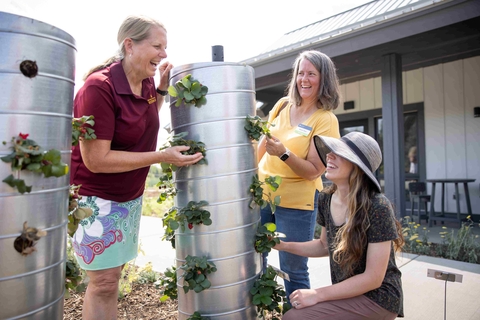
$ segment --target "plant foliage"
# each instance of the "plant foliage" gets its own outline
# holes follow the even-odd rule
[[[186,261],[179,269],[183,270],[183,274],[179,278],[179,279],[183,278],[183,287],[185,294],[192,290],[198,293],[206,289],[210,288],[211,284],[207,277],[208,274],[218,271],[215,265],[213,262],[209,262],[205,256],[201,257],[192,256],[188,255],[186,258]]]
[[[28,139],[29,134],[24,134],[20,133],[17,137],[12,137],[11,141],[12,145],[11,150],[13,151],[8,155],[0,158],[3,161],[11,164],[11,168],[12,172],[18,172],[24,170],[42,174],[46,177],[59,177],[67,174],[69,170],[68,165],[61,161],[61,155],[60,151],[53,149],[46,151],[39,146],[34,140]],[[31,192],[32,187],[25,184],[24,180],[15,177],[12,173],[3,180],[3,182],[8,184],[10,187],[15,188],[22,194]]]
[[[256,252],[261,253],[266,253],[270,252],[275,245],[280,243],[280,239],[275,234],[276,229],[276,225],[273,223],[267,223],[259,226],[255,238],[255,248]]]
[[[171,269],[167,268],[162,277],[157,282],[158,286],[162,286],[164,288],[162,291],[162,296],[161,296],[159,301],[164,302],[169,299],[170,299],[174,300],[178,298],[177,281],[177,274],[176,267],[172,266]]]
[[[89,116],[83,116],[79,118],[72,118],[72,146],[77,146],[80,140],[89,140],[96,139],[95,130],[91,127],[93,127],[95,123],[93,114]]]
[[[191,74],[188,74],[173,85],[169,86],[168,91],[169,95],[177,98],[175,105],[177,107],[183,103],[188,105],[193,104],[196,108],[206,104],[206,99],[205,97],[208,92],[208,87],[203,85],[198,81],[192,78]]]
[[[79,194],[79,192],[81,185],[70,185],[69,190],[69,209],[67,230],[68,234],[72,237],[78,228],[80,221],[91,216],[93,213],[92,209],[87,207],[79,207],[78,201],[82,198]]]
[[[249,189],[251,194],[253,198],[250,204],[250,208],[253,208],[254,203],[258,205],[263,209],[268,204],[270,205],[272,213],[274,213],[281,200],[281,196],[276,196],[272,199],[271,193],[265,193],[263,186],[267,185],[271,191],[276,191],[281,183],[283,179],[279,176],[270,176],[266,178],[264,182],[260,181],[257,174],[252,177],[252,183]],[[266,201],[264,198],[265,195]]]
[[[246,123],[244,127],[248,134],[249,139],[257,141],[261,138],[262,135],[266,135],[270,138],[271,136],[269,128],[269,125],[274,126],[274,124],[269,124],[268,121],[264,120],[260,117],[258,115],[253,117],[249,115],[247,115],[246,119]]]
[[[286,293],[282,285],[279,285],[276,280],[277,275],[275,270],[269,265],[266,270],[259,279],[256,280],[249,293],[253,296],[253,303],[256,307],[260,317],[265,319],[266,313],[268,312],[272,313],[272,320],[281,320],[273,315],[273,311],[283,314],[290,309],[286,299]]]
[[[201,202],[190,201],[186,206],[182,208],[174,207],[170,208],[165,214],[162,220],[165,231],[164,236],[161,240],[167,240],[172,242],[172,245],[175,249],[174,240],[174,233],[179,227],[184,233],[186,225],[190,230],[196,225],[202,224],[207,226],[212,224],[212,220],[210,218],[210,212],[202,208],[208,205],[208,201],[199,201]]]

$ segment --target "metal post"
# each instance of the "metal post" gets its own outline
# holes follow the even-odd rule
[[[402,67],[401,56],[397,54],[388,54],[383,57],[382,82],[382,102],[383,132],[383,157],[384,169],[385,191],[386,196],[393,202],[397,214],[401,216],[405,216],[405,188],[404,143],[404,123],[403,106],[402,83]]]
[[[244,128],[246,116],[255,114],[255,99],[254,72],[252,67],[231,63],[199,63],[173,68],[170,83],[174,84],[186,75],[191,74],[193,78],[208,87],[207,103],[199,108],[191,105],[175,107],[176,100],[170,101],[172,130],[176,133],[188,132],[188,139],[204,142],[207,149],[206,158],[208,165],[195,165],[180,169],[175,174],[176,187],[179,191],[175,198],[175,205],[180,208],[186,206],[189,201],[206,201],[210,204],[204,208],[211,213],[212,224],[208,226],[200,225],[184,231],[177,230],[175,235],[177,268],[183,264],[187,255],[196,256],[205,256],[216,265],[217,271],[208,277],[212,284],[210,288],[198,293],[190,290],[186,295],[182,288],[182,279],[178,284],[178,303],[179,319],[186,319],[196,311],[211,319],[256,319],[256,311],[249,292],[261,272],[261,256],[254,249],[255,234],[260,222],[260,213],[258,208],[253,210],[249,208],[251,197],[249,187],[257,170],[256,149],[248,137]]]
[[[214,45],[216,46],[212,46],[212,61],[215,62],[223,62],[224,60],[224,55],[223,46],[219,45]]]
[[[0,319],[63,319],[63,312],[66,252],[69,176],[50,178],[24,170],[19,174],[25,183],[32,186],[31,192],[22,194],[1,181],[11,174],[10,164],[0,161],[0,313]],[[65,32],[45,23],[21,16],[0,12],[0,87],[3,91],[0,95],[0,141],[8,141],[21,133],[26,134],[46,150],[55,149],[62,151],[62,162],[70,163],[73,97],[74,90],[75,50],[74,39]],[[14,250],[14,241],[20,234],[25,220],[29,226],[47,231],[47,235],[39,240],[35,247],[37,251],[25,256]],[[18,65],[26,60],[30,60],[38,66],[38,72],[22,73]],[[0,157],[11,153],[10,144],[0,144]]]

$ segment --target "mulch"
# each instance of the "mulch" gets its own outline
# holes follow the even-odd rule
[[[123,298],[119,299],[117,307],[118,313],[118,320],[177,320],[178,310],[177,300],[168,300],[164,302],[160,302],[160,290],[152,283],[144,284],[132,284],[132,291]],[[77,320],[81,319],[81,312],[83,303],[84,293],[77,293],[70,291],[71,297],[65,300],[64,305],[64,320]],[[281,317],[278,313],[266,314],[265,320],[271,320],[273,315],[280,319]]]
[[[178,312],[177,300],[168,300],[165,302],[160,302],[160,298],[161,294],[159,289],[151,282],[146,284],[132,284],[132,291],[119,300],[117,307],[119,320],[176,320]],[[65,300],[64,305],[64,320],[76,320],[81,319],[81,312],[83,303],[84,293],[77,293],[70,291],[71,297]]]

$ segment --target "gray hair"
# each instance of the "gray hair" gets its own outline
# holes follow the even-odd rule
[[[139,42],[149,37],[151,28],[156,27],[162,28],[166,33],[166,29],[164,25],[158,21],[148,17],[144,16],[129,16],[124,20],[119,29],[117,35],[117,42],[119,46],[117,53],[99,65],[96,66],[89,70],[82,80],[85,80],[91,74],[96,71],[103,69],[107,67],[113,63],[121,60],[125,57],[126,53],[125,49],[124,44],[125,39],[130,38],[135,42]]]
[[[288,97],[291,102],[296,105],[300,105],[302,99],[298,91],[296,83],[297,81],[299,67],[300,63],[303,59],[307,59],[320,72],[320,86],[317,95],[318,100],[322,106],[323,109],[328,110],[333,110],[337,108],[340,102],[339,83],[334,63],[328,56],[321,52],[314,50],[304,51],[298,55],[293,64],[292,78],[288,86]]]

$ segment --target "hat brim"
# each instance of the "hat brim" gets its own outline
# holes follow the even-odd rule
[[[374,184],[377,188],[377,192],[381,192],[381,188],[379,183],[374,174],[360,158],[343,140],[335,138],[323,136],[316,135],[314,138],[314,143],[318,154],[325,167],[327,166],[326,155],[331,152],[353,163],[359,167],[369,178]]]

